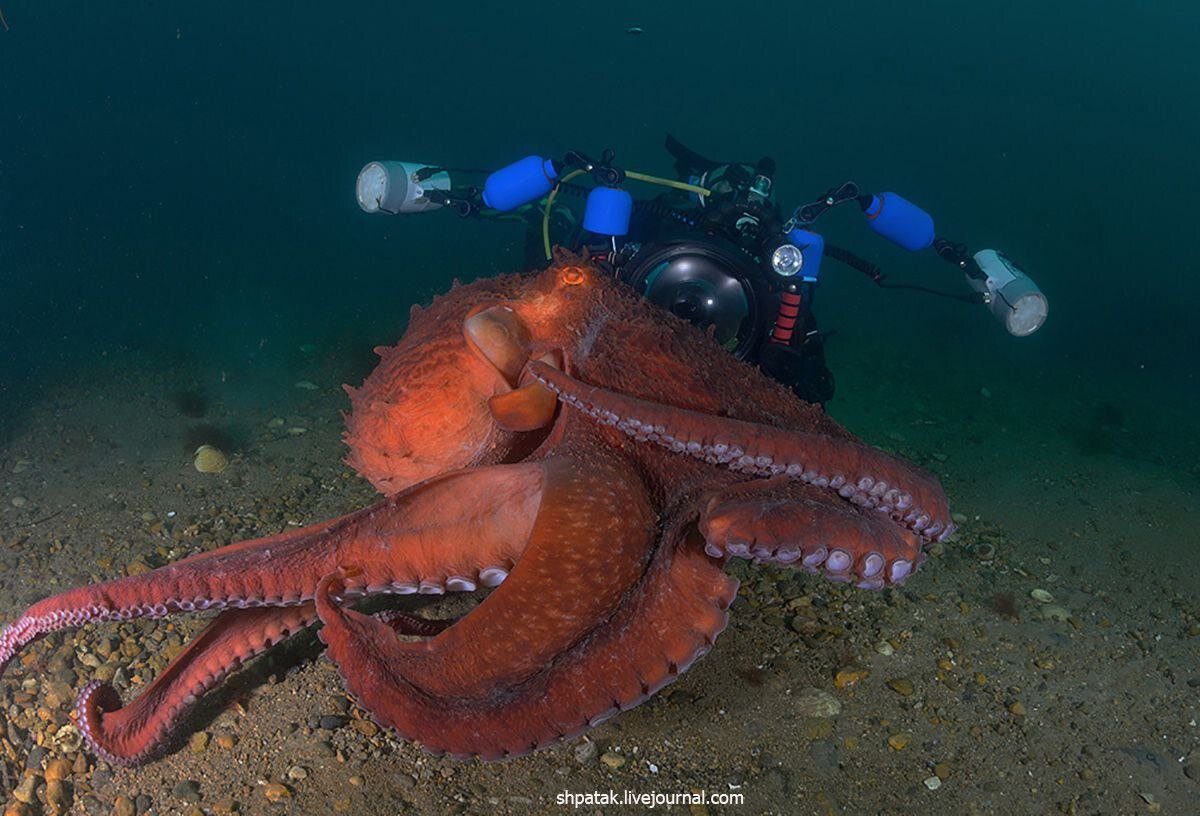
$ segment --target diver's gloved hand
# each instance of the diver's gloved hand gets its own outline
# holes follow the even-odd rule
[[[835,386],[833,373],[825,366],[823,344],[818,335],[813,335],[802,347],[796,348],[775,343],[768,343],[759,354],[758,365],[764,373],[788,387],[804,401],[822,405],[833,397]]]

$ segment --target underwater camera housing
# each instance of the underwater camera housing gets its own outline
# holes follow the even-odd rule
[[[879,287],[914,291],[984,305],[1013,336],[1027,336],[1040,328],[1048,313],[1047,299],[1024,271],[994,249],[971,253],[965,245],[937,236],[933,218],[925,210],[894,192],[865,193],[849,180],[783,216],[774,198],[775,160],[765,156],[756,162],[716,162],[699,155],[668,135],[665,147],[675,160],[675,178],[653,176],[616,166],[612,149],[595,159],[576,149],[556,159],[532,154],[494,171],[454,169],[414,162],[378,161],[367,163],[356,180],[356,198],[364,212],[398,214],[447,209],[461,216],[522,221],[526,226],[525,258],[531,266],[550,259],[556,242],[588,257],[650,301],[712,333],[719,344],[740,359],[757,363],[782,382],[812,360],[823,360],[823,342],[811,311],[824,256],[865,274]],[[911,253],[932,250],[965,273],[971,294],[948,292],[922,285],[886,282],[877,265],[826,241],[813,226],[828,209],[855,203],[868,229]],[[629,181],[656,185],[666,190],[653,199],[637,199],[624,188]],[[452,187],[449,173],[485,176],[480,184]],[[586,199],[581,216],[561,203],[564,196]]]
[[[761,335],[761,277],[752,258],[741,248],[729,241],[702,232],[652,243],[640,248],[617,268],[620,278],[653,303],[703,328],[711,328],[715,341],[742,360],[750,354]]]
[[[752,358],[769,333],[779,289],[793,289],[802,279],[814,280],[820,261],[820,247],[805,241],[801,247],[782,234],[783,221],[773,198],[775,162],[767,156],[754,163],[711,163],[668,136],[667,148],[676,158],[676,175],[709,192],[687,196],[693,206],[686,211],[661,209],[664,223],[677,225],[607,256],[618,277],[653,303],[711,332],[717,342],[740,359]],[[797,275],[806,264],[806,276]]]

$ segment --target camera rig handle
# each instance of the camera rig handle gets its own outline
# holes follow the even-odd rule
[[[788,232],[797,225],[807,225],[814,222],[829,209],[849,201],[857,201],[861,195],[858,187],[853,181],[848,181],[839,186],[831,188],[821,197],[807,204],[802,205],[795,210],[792,217],[784,226],[784,232]]]

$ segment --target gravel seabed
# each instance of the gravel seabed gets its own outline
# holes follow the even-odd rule
[[[498,765],[435,758],[380,731],[350,704],[311,632],[249,665],[199,707],[172,753],[140,769],[113,768],[79,750],[68,723],[75,691],[93,677],[115,677],[131,697],[201,625],[199,617],[105,625],[50,636],[31,647],[0,678],[5,723],[0,733],[0,783],[8,813],[167,814],[465,814],[570,812],[557,794],[602,792],[742,794],[744,805],[680,805],[671,812],[808,814],[1187,814],[1200,812],[1200,593],[1197,569],[1197,443],[1166,431],[1188,420],[1141,386],[1111,406],[1102,387],[1066,389],[1052,370],[1029,382],[956,380],[934,395],[900,367],[892,378],[844,380],[833,414],[867,440],[908,457],[941,475],[962,527],[902,589],[868,594],[789,570],[733,564],[743,584],[728,628],[711,653],[661,694],[570,743]],[[31,392],[0,426],[0,617],[10,621],[31,601],[78,584],[143,570],[197,551],[337,515],[373,502],[373,490],[342,464],[341,415],[348,364],[329,359],[271,375],[206,371],[118,350],[79,365]],[[229,435],[230,466],[220,474],[196,473],[188,451],[217,433]],[[183,416],[172,394],[194,388],[208,397],[204,418]],[[461,596],[438,601],[438,615],[467,612],[477,600]],[[579,813],[616,812],[589,803]]]

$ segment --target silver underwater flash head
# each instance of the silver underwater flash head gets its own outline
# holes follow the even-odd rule
[[[1048,315],[1048,301],[1035,282],[1010,260],[996,251],[989,249],[975,253],[973,259],[983,274],[980,278],[967,274],[967,281],[971,287],[981,294],[985,303],[1010,334],[1019,337],[1029,336],[1040,328]]]
[[[357,177],[356,186],[356,198],[361,209],[368,213],[382,212],[392,214],[421,212],[439,208],[443,205],[432,200],[427,193],[432,190],[449,191],[451,182],[448,173],[435,167],[417,163],[393,161],[373,161],[364,166]]]
[[[791,277],[800,272],[804,264],[804,257],[801,249],[792,243],[785,243],[780,245],[773,251],[770,261],[773,271],[783,277]]]

